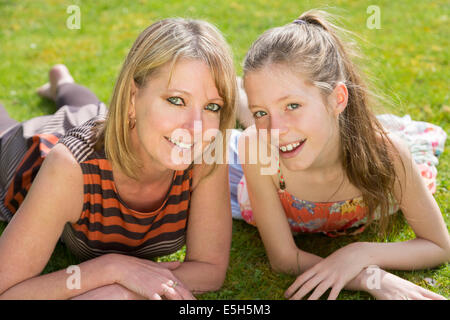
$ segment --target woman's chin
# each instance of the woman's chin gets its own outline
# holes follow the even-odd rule
[[[179,163],[179,162],[168,161],[164,163],[164,166],[168,169],[178,171],[183,171],[189,168],[189,167],[192,163],[193,162],[186,163],[188,162],[183,162]]]

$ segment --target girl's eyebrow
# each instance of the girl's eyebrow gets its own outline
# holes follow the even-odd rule
[[[279,102],[293,98],[298,99],[305,99],[297,95],[288,94],[276,100],[275,103],[279,103]],[[250,109],[255,108],[264,108],[258,105],[253,104],[249,106]]]

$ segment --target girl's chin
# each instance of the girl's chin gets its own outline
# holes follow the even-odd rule
[[[284,166],[290,171],[301,171],[305,170],[310,167],[311,164],[310,161],[305,161],[305,159],[291,158],[281,158],[281,162],[282,161]]]

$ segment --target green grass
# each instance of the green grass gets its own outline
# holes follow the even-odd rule
[[[134,1],[125,3],[119,0],[97,1],[24,1],[16,2],[0,0],[0,99],[12,117],[20,121],[54,112],[52,104],[37,97],[34,90],[46,81],[49,68],[56,63],[65,63],[71,71],[76,81],[90,88],[103,101],[108,102],[121,64],[137,35],[148,25],[158,19],[177,16],[205,19],[215,24],[224,33],[234,52],[235,67],[241,75],[241,63],[250,44],[266,29],[290,22],[305,10],[326,6],[326,1],[273,0],[211,2],[206,0],[196,1]],[[394,103],[386,106],[386,111],[399,115],[410,114],[413,119],[435,123],[449,133],[450,123],[448,50],[450,37],[448,31],[449,7],[448,1],[376,1],[381,11],[381,29],[366,28],[367,8],[372,2],[348,1],[333,1],[331,11],[343,17],[343,25],[367,41],[359,43],[366,58],[362,66],[376,85]],[[199,299],[283,299],[283,293],[295,277],[273,273],[256,229],[240,221],[234,221],[230,265],[224,286],[220,291],[201,295]],[[332,239],[317,235],[305,235],[295,238],[299,247],[324,257],[338,248],[355,241],[377,241],[372,229],[359,236]],[[393,272],[398,275],[444,296],[450,297],[450,272],[448,263],[434,269],[410,272]],[[446,222],[449,227],[449,177],[450,153],[448,148],[440,158],[436,199]],[[79,262],[59,243],[43,273],[48,273]],[[394,231],[389,235],[389,241],[404,241],[415,236],[400,214],[396,219]],[[67,5],[78,4],[81,10],[81,30],[66,29]],[[343,291],[338,299],[370,299],[367,293]],[[160,260],[183,259],[185,251],[182,250]],[[436,287],[430,287],[424,278],[434,278],[437,282]],[[0,222],[0,233],[7,226]]]

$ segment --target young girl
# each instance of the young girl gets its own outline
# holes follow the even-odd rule
[[[379,299],[441,299],[442,297],[381,269],[411,270],[435,267],[450,260],[450,238],[439,208],[412,159],[408,148],[393,135],[388,134],[369,108],[368,93],[355,66],[352,62],[350,49],[338,36],[336,27],[326,19],[326,13],[319,11],[308,11],[290,24],[268,30],[256,40],[247,54],[244,64],[244,85],[248,98],[248,104],[255,126],[249,127],[240,137],[234,136],[234,150],[238,149],[245,177],[233,191],[238,197],[242,218],[257,226],[273,270],[298,275],[297,279],[285,292],[286,298],[299,299],[310,293],[309,299],[317,299],[330,289],[329,299],[336,299],[341,289],[364,290]],[[360,233],[376,219],[384,230],[390,214],[400,208],[417,237],[413,240],[395,243],[378,243],[358,242],[345,246],[324,259],[312,253],[306,252],[296,246],[292,233],[322,233],[334,237],[339,235]],[[278,165],[278,174],[261,175],[264,166],[260,161],[256,164],[249,164],[247,155],[251,150],[246,140],[256,139],[262,129],[279,131],[278,145],[272,138],[269,142]],[[368,285],[374,266],[378,266],[380,286]],[[235,182],[239,166],[232,166],[230,174]]]
[[[127,56],[115,86],[109,110],[87,89],[76,85],[64,66],[57,66],[50,71],[50,83],[39,90],[39,94],[54,98],[60,108],[55,114],[15,124],[9,117],[2,124],[13,126],[1,129],[0,214],[9,224],[0,238],[0,297],[4,299],[64,299],[76,297],[82,299],[194,299],[192,293],[218,290],[225,279],[231,240],[231,225],[226,164],[216,167],[175,161],[174,154],[193,155],[193,149],[203,151],[210,146],[210,141],[193,141],[194,123],[201,123],[203,130],[224,130],[233,124],[236,79],[230,50],[219,31],[208,22],[180,19],[166,19],[155,23],[140,34]],[[83,261],[80,265],[81,286],[75,289],[65,284],[71,275],[63,270],[40,276],[59,238]],[[156,263],[147,259],[172,253],[181,248],[186,242],[186,257],[183,263]],[[190,141],[172,138],[176,129],[183,129]]]

